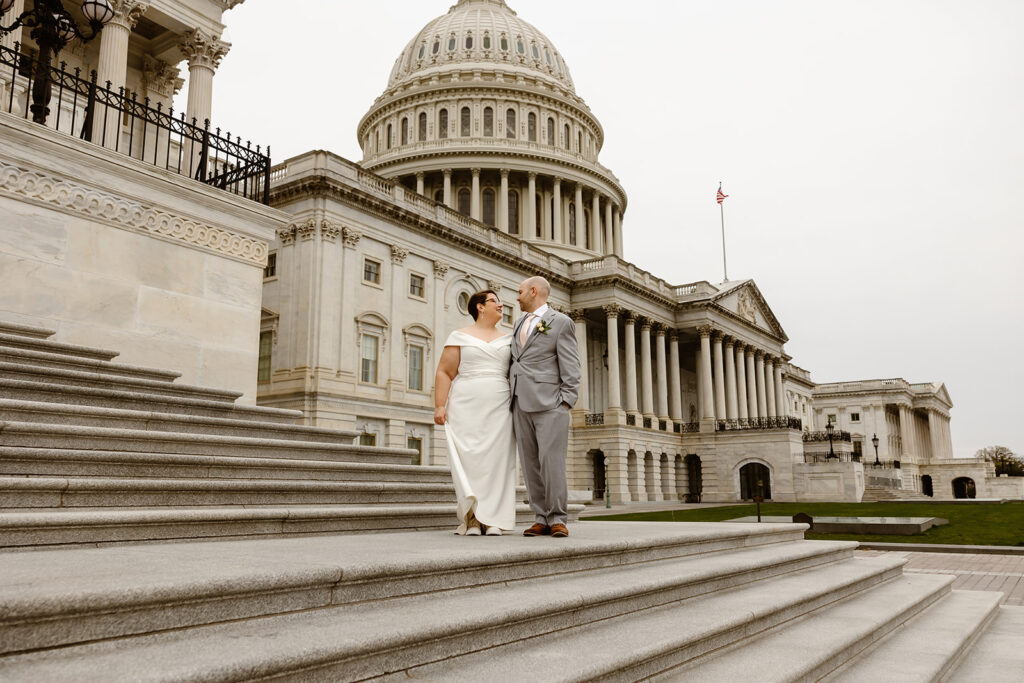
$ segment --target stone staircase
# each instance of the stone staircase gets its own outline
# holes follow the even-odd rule
[[[897,489],[885,487],[873,486],[866,486],[861,502],[915,501],[924,501],[933,502],[934,499],[920,492],[909,489]]]
[[[803,525],[593,522],[572,523],[570,539],[452,536],[453,494],[446,469],[406,465],[412,451],[354,446],[351,433],[297,426],[295,412],[234,405],[235,395],[174,385],[174,375],[112,364],[113,355],[52,343],[43,332],[5,326],[0,338],[0,681],[494,680],[867,681],[1019,681],[1024,665],[1024,608],[999,607],[999,593],[951,591],[952,576],[902,573],[903,559],[892,555],[854,557],[855,542],[806,542]]]

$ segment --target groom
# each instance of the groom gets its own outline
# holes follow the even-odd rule
[[[545,278],[537,276],[523,281],[519,288],[517,299],[524,313],[514,329],[509,377],[512,401],[513,422],[526,485],[536,522],[524,532],[524,536],[541,536],[568,537],[566,461],[570,410],[577,400],[580,384],[580,363],[574,324],[570,318],[550,308],[547,303],[551,287]]]

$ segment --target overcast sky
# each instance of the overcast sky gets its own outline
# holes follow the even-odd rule
[[[1024,247],[1024,2],[1019,0],[650,0],[509,0],[513,9],[548,36],[566,59],[580,94],[604,126],[605,144],[599,159],[620,178],[630,198],[624,224],[625,258],[674,284],[722,280],[720,220],[713,193],[724,182],[729,279],[754,278],[790,338],[786,351],[819,382],[892,377],[945,383],[953,400],[952,436],[957,457],[997,443],[1024,454],[1024,305],[1021,298]],[[454,0],[249,0],[224,16],[233,46],[217,74],[213,123],[260,144],[271,144],[276,162],[312,149],[327,149],[358,162],[357,123],[383,89],[398,53],[427,22],[448,10]]]

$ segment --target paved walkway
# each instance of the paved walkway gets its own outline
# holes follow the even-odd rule
[[[908,573],[953,574],[957,577],[952,585],[952,589],[991,591],[1003,593],[1002,605],[1024,606],[1024,556],[989,554],[938,553],[933,552],[858,550],[856,554],[867,557],[888,553],[906,557],[908,561],[903,571]]]

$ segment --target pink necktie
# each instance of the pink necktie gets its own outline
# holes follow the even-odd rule
[[[527,339],[529,335],[531,321],[535,317],[533,313],[528,313],[522,325],[520,335],[520,345],[521,347],[525,346]]]

